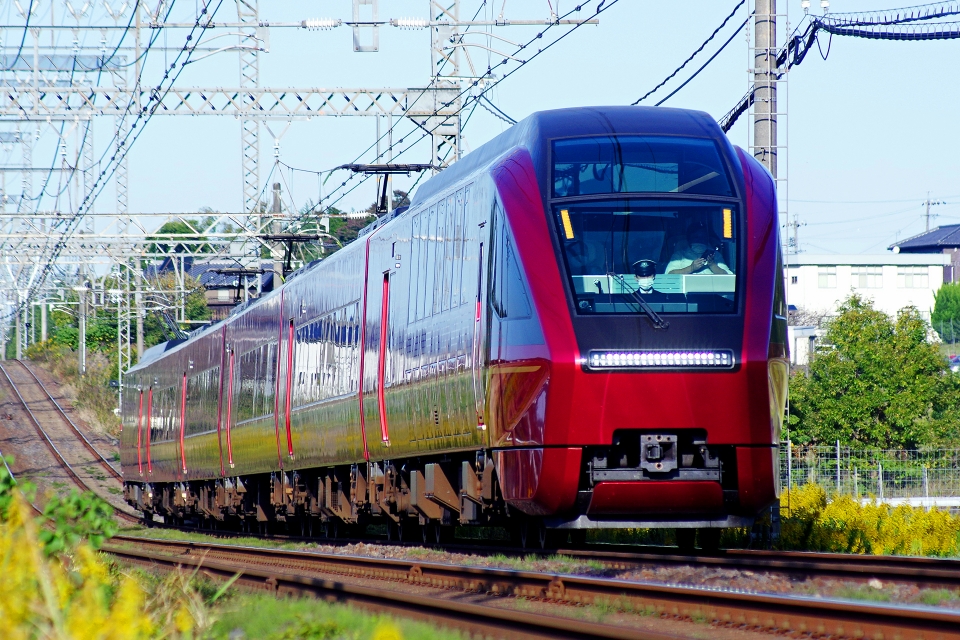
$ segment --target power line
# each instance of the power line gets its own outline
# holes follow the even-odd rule
[[[467,100],[479,100],[481,96],[524,67],[541,54],[549,49],[574,32],[586,22],[578,22],[569,30],[534,53],[528,58],[524,60],[519,60],[519,65],[506,73],[495,81],[485,85],[477,96],[469,95]],[[501,61],[492,66],[488,66],[486,73],[487,77],[496,69],[507,64],[512,60],[518,60],[516,56],[532,45],[561,20],[574,13],[581,11],[585,5],[593,0],[589,0],[569,11],[524,44],[520,45],[512,56],[506,57]],[[424,129],[420,136],[397,154],[395,158],[405,153],[426,137],[448,122],[452,115],[448,115],[439,123],[431,129]],[[318,202],[314,207],[301,215],[301,219],[317,210],[324,201],[332,197],[349,182],[355,177],[351,176]],[[620,0],[600,0],[589,20],[610,9]],[[441,105],[441,109],[448,107],[479,84],[479,80],[474,80],[467,89],[460,91],[457,95]],[[327,205],[328,208],[334,206],[348,194],[369,178],[364,176],[359,183]],[[380,153],[376,159],[380,159],[384,153]],[[401,138],[399,144],[405,141]],[[464,105],[460,112],[468,105]]]
[[[3,70],[9,72],[21,57],[27,34],[29,30],[30,19],[32,15],[34,0],[30,0],[25,20],[22,38],[15,57],[14,58],[10,68]]]
[[[695,72],[683,83],[664,98],[657,102],[655,106],[660,106],[678,92],[682,89],[701,73],[719,54],[725,49],[747,24],[753,15],[752,12],[737,29],[719,49]]]
[[[484,109],[496,117],[511,125],[517,124],[517,121],[504,112],[498,107],[485,95],[480,95],[480,102],[484,102],[487,104],[480,104]]]
[[[778,52],[776,62],[778,71],[775,78],[780,78],[793,67],[800,65],[815,43],[819,47],[818,32],[823,31],[831,35],[888,40],[912,41],[960,39],[960,22],[934,22],[922,25],[918,23],[954,15],[960,15],[960,6],[956,2],[931,4],[867,13],[848,14],[857,18],[845,18],[842,13],[825,16],[811,16],[802,32],[799,24],[787,42]],[[745,111],[755,102],[755,86],[751,88],[719,122],[722,130],[727,133]],[[879,15],[875,18],[868,18],[869,15]]]
[[[54,248],[52,255],[46,260],[44,266],[25,297],[25,302],[17,307],[15,313],[19,313],[26,303],[43,284],[54,263],[63,249],[76,226],[83,217],[83,208],[94,202],[115,172],[116,168],[139,138],[147,124],[151,119],[165,96],[173,87],[199,43],[199,39],[191,46],[194,34],[198,28],[203,32],[207,29],[224,1],[220,0],[206,22],[201,25],[200,18],[208,13],[206,6],[202,9],[186,39],[185,43],[164,75],[155,91],[151,92],[147,105],[141,109],[130,129],[117,146],[123,150],[111,157],[108,168],[102,170],[99,176],[77,209],[77,213],[69,220]],[[171,79],[169,75],[185,52],[187,60],[181,64]],[[145,118],[139,130],[134,133],[140,120]],[[165,90],[163,84],[166,79],[171,81]]]
[[[670,80],[674,77],[705,48],[708,43],[725,27],[728,22],[746,2],[746,0],[741,0],[723,21],[710,35],[684,62],[652,89],[636,101],[631,105],[637,105],[665,85]]]

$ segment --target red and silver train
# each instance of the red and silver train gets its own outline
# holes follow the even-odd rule
[[[391,538],[415,530],[438,542],[460,525],[505,526],[529,545],[593,528],[672,527],[683,533],[747,526],[778,497],[778,445],[787,384],[786,325],[774,180],[750,155],[732,145],[706,113],[663,108],[599,107],[537,112],[423,184],[410,206],[372,223],[350,246],[293,274],[283,285],[189,338],[152,347],[124,379],[122,458],[126,500],[152,521],[154,513],[175,524],[189,520],[249,529],[281,521],[309,532],[322,522],[330,536],[366,524],[385,523]]]

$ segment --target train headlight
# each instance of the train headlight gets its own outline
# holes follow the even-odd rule
[[[595,350],[589,353],[585,363],[586,368],[593,370],[658,369],[732,369],[736,363],[733,352],[729,350],[671,351],[633,350],[629,351]]]

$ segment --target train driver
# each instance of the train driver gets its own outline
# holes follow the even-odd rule
[[[642,259],[633,263],[632,267],[638,286],[639,293],[644,294],[649,294],[653,292],[654,281],[656,273],[656,261],[648,259]]]
[[[734,273],[721,260],[718,243],[711,243],[710,235],[705,227],[698,224],[692,224],[687,231],[685,243],[680,241],[666,268],[666,274],[674,275],[679,274],[730,274]]]

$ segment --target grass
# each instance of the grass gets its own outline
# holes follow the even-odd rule
[[[918,599],[923,604],[931,606],[939,606],[945,603],[960,600],[960,593],[946,589],[926,589],[921,592]]]
[[[891,599],[891,594],[882,590],[871,587],[867,585],[859,585],[857,586],[844,586],[836,590],[832,595],[837,598],[843,599],[876,602],[889,602]]]
[[[299,549],[301,545],[282,541],[251,537],[243,537],[215,538],[209,535],[172,529],[147,529],[137,526],[122,528],[120,534],[150,539],[171,540],[204,543],[224,544],[262,548],[271,548],[291,550]]]
[[[107,476],[97,468],[92,466],[87,466],[82,468],[86,473],[95,479],[102,482],[107,480]]]
[[[305,598],[278,598],[270,594],[236,594],[228,598],[216,613],[218,619],[206,636],[211,640],[322,640],[338,638],[369,638],[373,640],[414,640],[418,639],[457,640],[463,637],[460,633],[436,627],[425,623],[394,618],[386,615],[370,613],[353,607]]]

